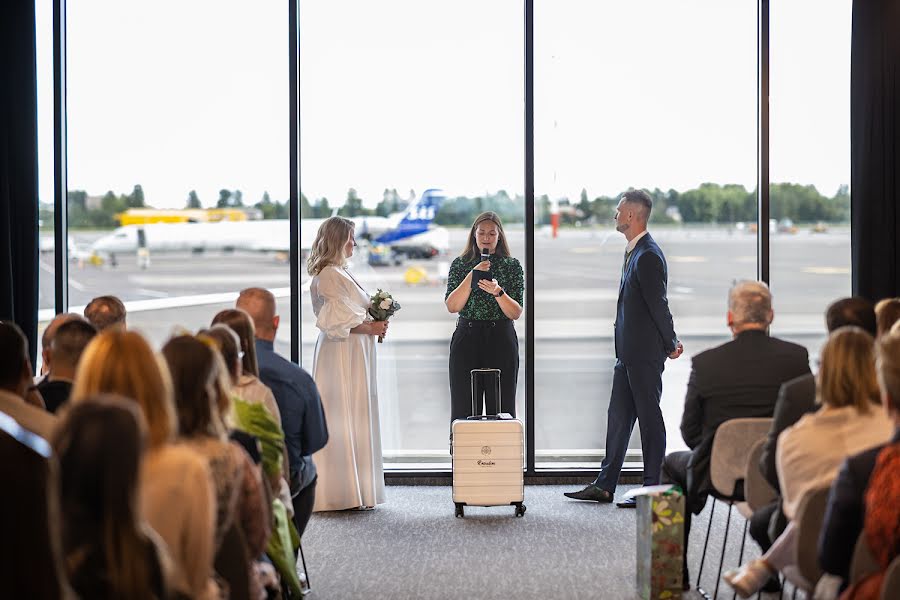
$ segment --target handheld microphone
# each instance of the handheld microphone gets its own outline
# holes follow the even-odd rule
[[[489,259],[489,252],[487,248],[481,248],[481,260],[484,261]]]

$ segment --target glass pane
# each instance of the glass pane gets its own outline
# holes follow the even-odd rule
[[[604,455],[607,415],[615,357],[613,329],[626,240],[613,223],[618,196],[631,187],[648,189],[655,201],[649,229],[668,259],[668,298],[677,333],[686,348],[683,357],[666,363],[661,405],[668,433],[668,451],[685,448],[678,429],[692,355],[730,339],[725,323],[727,292],[733,280],[756,276],[756,238],[752,224],[756,218],[756,2],[724,3],[715,0],[675,3],[658,0],[612,3],[577,1],[562,3],[547,0],[535,2],[535,140],[536,156],[535,307],[536,451],[538,467],[597,466]],[[640,442],[636,427],[627,453],[632,466],[640,465]]]
[[[513,0],[440,3],[400,0],[373,3],[363,0],[328,0],[301,3],[301,164],[303,193],[301,245],[307,250],[314,238],[319,218],[330,216],[335,209],[356,220],[360,246],[350,269],[368,291],[390,290],[404,308],[394,317],[387,341],[377,346],[382,445],[387,468],[449,466],[448,442],[450,409],[447,352],[456,321],[443,304],[449,264],[462,249],[476,213],[493,209],[505,219],[513,256],[524,257],[523,144],[524,135],[522,2]],[[432,217],[425,205],[437,208],[428,234],[391,242],[382,235],[397,228],[412,203],[417,209],[413,216]],[[311,369],[317,333],[304,272],[303,331],[303,365]],[[521,374],[517,401],[523,413],[524,395]],[[519,335],[524,335],[524,318],[516,324]]]
[[[127,303],[129,327],[144,332],[157,347],[179,326],[192,330],[208,326],[216,311],[232,306],[238,290],[251,286],[269,287],[280,300],[281,323],[275,348],[290,356],[289,268],[285,260],[290,232],[283,208],[289,196],[288,147],[288,5],[274,2],[250,3],[227,1],[128,3],[111,0],[87,0],[70,4],[67,13],[69,226],[76,253],[68,279],[71,308],[78,311],[93,297],[113,293]]]
[[[851,294],[850,201],[850,88],[851,0],[844,0],[823,4],[794,0],[771,2],[771,67],[770,72],[771,182],[771,278],[776,314],[772,329],[774,334],[806,346],[814,363],[825,337],[824,312],[829,302]],[[816,10],[816,27],[809,27],[810,10]]]
[[[39,244],[38,307],[38,339],[55,313],[55,252],[54,183],[54,129],[53,24],[52,14],[53,2],[49,0],[35,0],[36,36],[38,159]],[[35,372],[40,372],[42,367],[42,355],[40,346],[36,352]]]

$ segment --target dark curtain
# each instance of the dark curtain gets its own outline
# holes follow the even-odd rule
[[[27,0],[8,0],[0,4],[0,116],[0,319],[15,321],[28,336],[32,364],[35,360],[38,298],[38,206],[35,2]]]
[[[851,222],[853,293],[875,300],[900,296],[900,212],[897,207],[900,200],[900,0],[854,0],[852,12],[851,89]]]

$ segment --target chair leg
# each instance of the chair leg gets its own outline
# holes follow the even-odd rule
[[[745,520],[744,529],[741,544],[739,555],[738,564],[737,562],[739,568],[743,562],[743,557],[747,535],[748,528],[749,524],[749,520]],[[736,590],[733,594],[732,600],[736,600]],[[761,597],[759,592],[757,598]]]
[[[718,591],[721,579],[727,545],[728,538],[730,527],[730,519],[733,507],[733,503],[729,501],[728,506],[729,508],[726,523],[726,528],[723,539],[722,546],[722,551],[720,557],[720,563],[713,598],[718,598]]]
[[[311,590],[310,580],[304,555],[302,545],[302,540],[299,546],[299,552],[304,573],[306,577],[307,589]]]
[[[701,585],[701,579],[711,531],[716,503],[716,499],[712,498],[712,503],[710,511],[710,517],[706,536],[701,558],[697,579],[696,587],[701,594],[704,594]],[[685,539],[685,543],[689,542]]]

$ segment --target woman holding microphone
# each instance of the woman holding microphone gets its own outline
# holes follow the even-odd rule
[[[470,372],[474,369],[492,368],[501,370],[501,404],[498,408],[493,389],[485,389],[486,414],[505,412],[515,416],[515,401],[519,361],[517,336],[512,321],[518,319],[523,311],[524,275],[519,261],[511,255],[499,216],[492,212],[484,212],[475,219],[462,254],[453,261],[449,271],[445,303],[450,313],[459,313],[456,329],[451,339],[449,365],[451,400],[451,421],[471,416],[473,404]],[[475,400],[475,414],[482,414],[482,400],[479,392]]]

